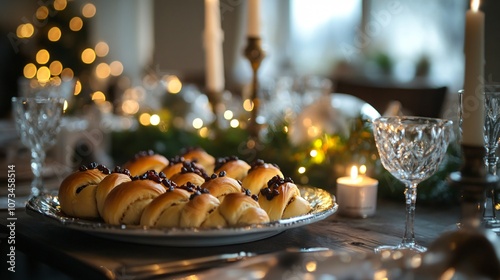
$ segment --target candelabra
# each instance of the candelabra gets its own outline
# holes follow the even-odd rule
[[[461,226],[466,227],[472,227],[476,228],[480,226],[484,209],[485,193],[488,190],[496,188],[499,182],[498,176],[488,174],[484,162],[484,157],[486,152],[484,147],[476,146],[462,145],[463,164],[460,170],[451,174],[450,175],[451,186],[459,188],[461,195]]]
[[[259,37],[255,37],[249,36],[247,39],[247,45],[244,51],[245,57],[249,60],[253,73],[252,86],[251,95],[251,99],[253,107],[251,113],[251,117],[249,127],[250,137],[257,139],[260,131],[260,126],[257,122],[257,118],[259,113],[260,105],[259,93],[258,73],[261,63],[265,56],[265,54],[261,46],[261,40]]]

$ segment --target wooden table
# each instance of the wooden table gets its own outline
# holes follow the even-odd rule
[[[336,213],[324,220],[298,228],[287,230],[275,236],[258,241],[235,245],[199,248],[158,246],[133,244],[96,237],[79,231],[66,228],[40,220],[27,214],[23,209],[17,209],[15,227],[16,249],[72,277],[91,279],[108,279],[113,278],[112,270],[123,264],[133,264],[184,259],[223,253],[233,253],[242,251],[255,252],[279,251],[288,248],[326,247],[335,250],[354,254],[372,252],[374,247],[384,244],[396,244],[400,242],[404,229],[405,207],[403,203],[379,201],[376,215],[365,219],[355,219],[340,216]],[[459,219],[459,208],[437,209],[421,206],[417,204],[416,225],[415,223],[417,241],[423,245],[428,245],[443,232],[455,228],[455,224]],[[5,237],[9,235],[7,211],[0,211],[0,236]],[[1,240],[4,245],[6,240]]]

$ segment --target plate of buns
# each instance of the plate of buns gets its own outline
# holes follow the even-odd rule
[[[288,177],[284,176],[277,165],[258,160],[250,164],[234,156],[215,159],[201,149],[192,149],[187,153],[169,159],[150,151],[140,153],[121,167],[111,169],[96,163],[85,165],[69,175],[61,183],[58,192],[35,197],[29,200],[25,208],[29,214],[62,226],[105,238],[133,243],[172,246],[212,246],[236,244],[255,241],[276,235],[288,229],[304,226],[324,219],[336,212],[338,207],[334,196],[324,189],[314,187],[297,185]]]

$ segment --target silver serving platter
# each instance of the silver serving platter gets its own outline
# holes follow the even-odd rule
[[[276,235],[288,229],[304,226],[324,219],[336,212],[338,207],[334,196],[327,191],[319,188],[304,186],[299,186],[302,197],[309,201],[313,209],[311,213],[304,215],[263,224],[239,227],[203,228],[166,228],[122,225],[118,226],[106,224],[101,220],[89,220],[69,217],[61,211],[57,195],[45,195],[32,198],[27,202],[26,209],[27,213],[40,219],[55,223],[61,226],[82,231],[100,237],[132,243],[156,245],[191,247],[200,246],[213,246],[237,244],[255,241]]]

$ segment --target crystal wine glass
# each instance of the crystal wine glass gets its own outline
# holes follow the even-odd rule
[[[500,138],[500,85],[496,84],[487,84],[485,87],[485,112],[484,137],[486,153],[485,162],[488,173],[492,175],[497,175],[498,161],[497,151]],[[491,189],[486,192],[483,219],[482,223],[487,227],[497,232],[500,232],[500,221],[496,216],[496,189]]]
[[[422,181],[434,174],[443,160],[452,134],[452,121],[448,120],[420,117],[404,117],[381,117],[374,120],[373,124],[374,136],[376,144],[382,164],[392,175],[405,184],[406,218],[404,237],[399,245],[393,246],[380,246],[374,249],[377,253],[386,250],[392,251],[405,250],[416,252],[425,252],[426,248],[416,243],[414,233],[414,221],[417,192],[417,185]]]
[[[44,192],[44,187],[42,175],[46,153],[46,150],[55,144],[57,136],[60,130],[60,125],[62,117],[64,104],[65,99],[49,97],[47,98],[39,97],[12,97],[12,108],[17,130],[19,133],[22,143],[31,150],[31,167],[34,177],[31,184],[31,196],[36,196]]]

